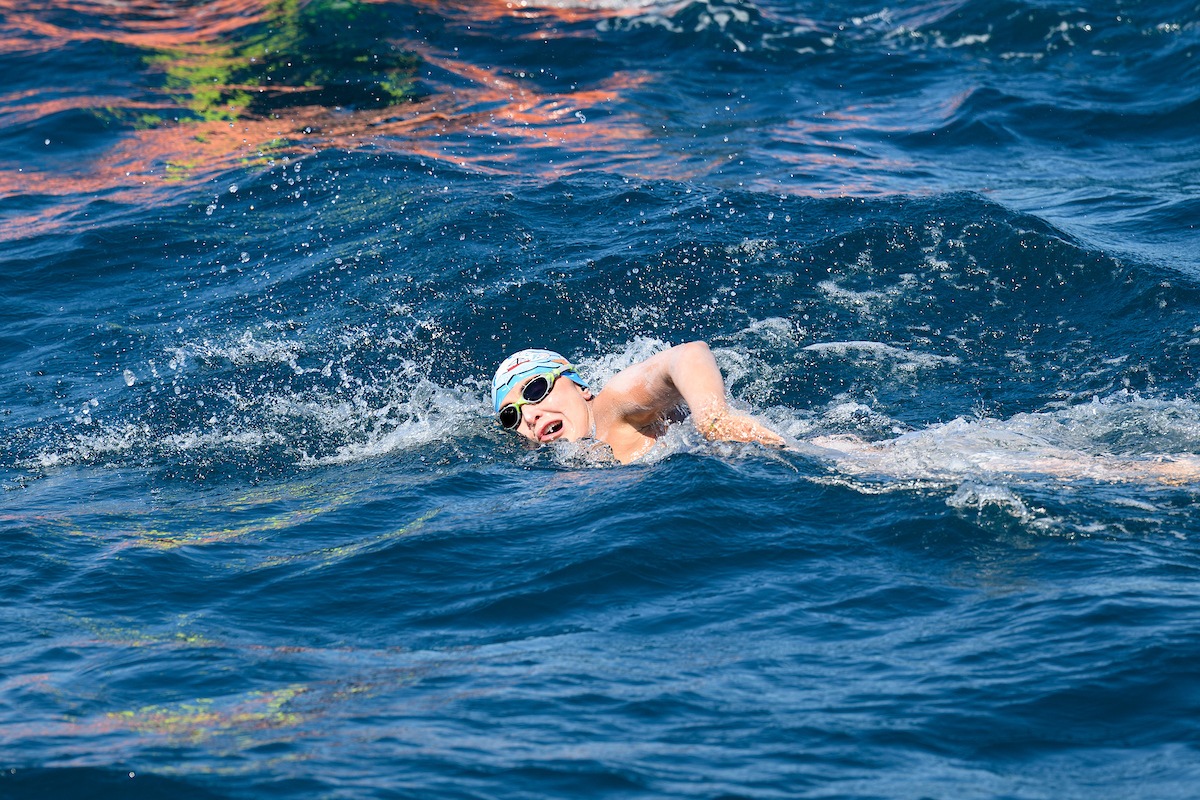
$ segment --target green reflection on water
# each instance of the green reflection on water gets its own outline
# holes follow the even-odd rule
[[[267,7],[263,19],[224,36],[225,41],[204,43],[196,48],[160,50],[144,57],[147,64],[165,73],[165,91],[175,103],[191,112],[193,118],[208,121],[235,120],[243,117],[276,115],[282,109],[304,106],[355,108],[381,108],[408,101],[416,95],[415,75],[419,60],[414,54],[399,51],[378,33],[390,28],[384,7],[351,0],[278,0]],[[155,127],[169,121],[166,116],[143,112],[129,122],[138,127]]]

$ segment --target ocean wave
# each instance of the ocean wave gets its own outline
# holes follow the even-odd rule
[[[4,289],[0,293],[0,645],[3,649],[0,794],[319,797],[874,796],[1194,795],[1197,514],[1200,485],[1200,272],[1194,251],[1197,8],[1193,1],[940,0],[893,4],[775,0],[344,0],[14,4],[0,14],[0,209]],[[687,421],[676,423],[638,463],[620,466],[592,441],[535,447],[496,424],[487,381],[504,354],[531,345],[563,351],[598,391],[625,367],[693,338],[709,342],[735,407],[788,437],[788,448],[708,441]]]
[[[594,365],[599,381],[665,344],[706,338],[719,350],[735,395],[760,408],[863,402],[913,428],[984,408],[1010,416],[1056,402],[1078,403],[1128,390],[1167,400],[1188,397],[1196,381],[1189,368],[1199,296],[1189,280],[1089,249],[1046,223],[968,194],[877,200],[817,200],[743,191],[722,192],[669,182],[633,182],[600,174],[501,192],[475,174],[437,171],[385,154],[348,153],[279,165],[224,192],[216,209],[190,202],[176,207],[151,238],[123,221],[100,227],[51,259],[30,259],[27,280],[40,286],[90,270],[73,288],[107,324],[85,324],[13,362],[26,372],[20,391],[42,403],[43,423],[24,415],[19,424],[30,433],[16,460],[32,464],[92,462],[129,449],[121,440],[131,436],[143,453],[172,440],[218,460],[259,448],[268,461],[348,459],[447,444],[457,430],[482,431],[482,383],[507,350],[548,345]],[[273,230],[302,207],[292,183],[302,186],[325,218],[275,235],[268,254],[245,257],[244,229]],[[36,375],[35,353],[71,352],[94,352],[67,384]],[[185,274],[140,266],[141,259],[176,248],[198,255]],[[131,247],[93,266],[92,246],[101,240]],[[404,187],[398,199],[377,192],[385,177]],[[78,438],[74,453],[45,441]],[[50,325],[55,311],[40,305],[42,324]]]

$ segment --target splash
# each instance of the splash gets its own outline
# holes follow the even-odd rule
[[[1055,411],[1020,414],[1008,419],[956,419],[881,441],[867,441],[851,433],[813,436],[810,441],[837,454],[837,468],[847,474],[884,479],[915,480],[954,483],[992,479],[1022,483],[1047,479],[1192,487],[1200,483],[1200,407],[1191,401],[1144,400],[1124,393],[1111,399]],[[840,405],[832,411],[835,418],[843,411]],[[1125,444],[1120,450],[1109,449],[1112,444]]]

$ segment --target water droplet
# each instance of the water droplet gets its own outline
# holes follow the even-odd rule
[[[127,386],[133,386],[137,379],[135,374],[129,369],[125,369],[123,373],[123,377],[125,382]]]

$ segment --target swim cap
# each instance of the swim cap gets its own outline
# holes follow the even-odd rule
[[[588,388],[588,384],[580,377],[566,358],[557,352],[541,349],[525,349],[509,356],[499,365],[492,382],[492,395],[495,411],[499,412],[503,398],[511,391],[514,386],[535,375],[553,372],[565,366],[572,370],[562,374],[582,388]]]

